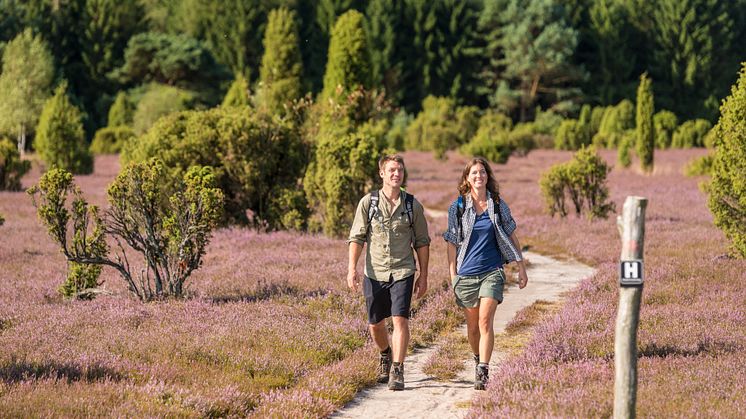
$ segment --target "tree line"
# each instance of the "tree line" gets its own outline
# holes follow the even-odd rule
[[[294,12],[301,61],[300,90],[314,94],[322,91],[331,32],[338,17],[352,8],[362,13],[370,67],[362,82],[365,87],[385,91],[390,103],[411,113],[418,112],[427,96],[447,97],[459,104],[495,109],[518,121],[534,119],[537,107],[576,117],[580,104],[611,105],[634,97],[639,75],[647,71],[652,80],[657,103],[684,119],[703,118],[715,123],[720,102],[726,96],[746,49],[738,40],[746,34],[746,0],[564,0],[233,0],[222,2],[203,0],[0,0],[0,49],[15,55],[4,62],[23,60],[31,51],[12,52],[9,43],[26,29],[43,40],[51,55],[38,58],[46,62],[43,78],[66,79],[73,102],[80,107],[88,140],[97,129],[107,124],[107,112],[119,92],[125,90],[136,103],[142,98],[153,100],[153,83],[179,89],[158,92],[172,97],[183,108],[211,107],[219,102],[233,77],[243,76],[252,90],[257,89],[269,12],[283,6]],[[13,88],[13,70],[0,90],[12,102],[35,102]],[[18,128],[17,117],[2,117],[0,131],[28,130],[32,124]],[[33,88],[51,93],[51,82]]]

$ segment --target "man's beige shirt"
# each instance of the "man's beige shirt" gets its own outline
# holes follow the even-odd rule
[[[413,247],[417,249],[430,244],[430,239],[423,207],[415,198],[413,202],[412,224],[411,228],[404,203],[406,191],[402,191],[398,200],[393,203],[393,207],[379,190],[378,214],[371,222],[371,228],[368,230],[368,211],[370,207],[371,199],[370,193],[363,197],[358,204],[348,242],[353,242],[363,245],[367,242],[365,275],[372,279],[384,282],[402,280],[414,274],[416,269]]]

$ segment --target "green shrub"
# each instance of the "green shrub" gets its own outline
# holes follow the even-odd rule
[[[593,107],[591,114],[589,122],[589,133],[592,139],[598,131],[599,131],[603,117],[609,108],[603,106]]]
[[[513,130],[508,133],[508,143],[513,149],[513,154],[519,156],[525,156],[532,150],[539,146],[537,138],[542,138],[551,139],[551,137],[547,135],[535,135],[533,125],[532,123],[519,123],[514,126]],[[542,144],[542,148],[549,148],[546,144]]]
[[[712,173],[713,157],[712,154],[693,159],[690,163],[685,166],[684,170],[684,174],[691,177],[698,176],[710,176]]]
[[[347,133],[329,129],[321,132],[317,140],[314,160],[309,166],[304,179],[304,187],[308,200],[316,215],[312,229],[322,228],[325,235],[340,237],[349,232],[357,201],[375,184],[378,171],[377,160],[385,146],[385,131],[374,125],[386,126],[381,122],[371,122],[356,129],[349,123]]]
[[[245,77],[241,74],[237,74],[234,81],[231,83],[230,87],[225,96],[221,105],[224,107],[248,107],[251,103],[249,85]]]
[[[582,147],[590,144],[590,133],[588,125],[582,123],[578,120],[572,119],[568,119],[562,121],[555,135],[555,149],[562,150],[576,150]]]
[[[407,128],[405,144],[408,150],[419,150],[434,151],[435,156],[440,159],[444,158],[447,150],[453,149],[465,143],[473,137],[478,127],[477,109],[473,107],[467,107],[457,108],[453,99],[428,96],[423,100],[423,109]]]
[[[562,116],[557,114],[550,110],[544,111],[537,107],[536,114],[533,124],[535,134],[541,134],[554,136],[563,120]]]
[[[731,88],[731,94],[724,101],[720,109],[721,115],[715,129],[714,138],[715,150],[713,154],[712,173],[712,180],[707,189],[709,195],[708,200],[708,205],[714,217],[714,222],[725,234],[727,238],[731,240],[734,252],[742,258],[746,258],[746,135],[746,63],[742,63],[742,67],[737,84]]]
[[[108,188],[107,193],[110,208],[102,218],[96,206],[89,206],[74,183],[71,174],[61,169],[54,169],[44,174],[37,186],[30,189],[39,217],[53,239],[59,246],[70,264],[69,278],[60,290],[72,295],[91,297],[95,295],[88,287],[96,283],[101,266],[109,266],[117,270],[125,281],[130,292],[143,301],[184,296],[184,284],[194,270],[200,267],[210,235],[221,215],[223,199],[221,191],[214,187],[214,177],[210,168],[195,166],[189,169],[181,180],[172,188],[167,188],[163,181],[165,170],[161,162],[155,159],[126,166]],[[105,236],[111,236],[117,243],[132,245],[127,258],[122,247],[112,256]],[[131,266],[129,260],[133,251],[143,256],[145,268]],[[73,195],[72,204],[67,206],[69,194]]]
[[[407,128],[414,118],[413,116],[409,114],[402,108],[393,119],[392,122],[391,127],[386,136],[389,149],[390,148],[397,151],[404,151],[404,147]]]
[[[709,121],[702,119],[698,119],[694,120],[689,120],[680,125],[673,134],[671,148],[681,148],[704,147],[704,139],[712,127],[712,125]]]
[[[76,174],[84,174],[93,172],[93,159],[88,149],[83,128],[81,111],[69,101],[66,92],[67,86],[64,82],[55,90],[55,94],[46,102],[42,111],[37,129],[37,134],[34,140],[34,147],[48,168],[55,167],[64,169]]]
[[[30,162],[21,159],[16,144],[7,138],[0,137],[0,191],[17,191],[21,189],[21,179],[26,172],[30,169]]]
[[[512,120],[508,117],[502,114],[490,110],[481,117],[479,123],[479,128],[474,136],[468,143],[463,145],[460,149],[463,154],[474,156],[482,156],[495,163],[504,164],[514,150],[514,146],[510,143],[509,134],[512,127]]]
[[[248,108],[221,108],[204,111],[187,111],[171,114],[159,120],[143,135],[127,142],[121,154],[122,162],[143,162],[153,157],[160,159],[163,163],[165,174],[163,181],[169,187],[180,180],[191,166],[209,166],[214,168],[217,185],[225,194],[225,222],[249,223],[271,229],[282,228],[282,223],[272,215],[282,212],[271,209],[273,195],[287,189],[297,189],[297,182],[302,175],[308,160],[308,151],[294,127],[288,122]],[[254,215],[251,220],[246,216],[247,209]]]
[[[99,129],[95,134],[89,150],[94,154],[115,154],[120,152],[126,142],[135,136],[134,132],[129,126],[113,126]]]
[[[666,149],[671,146],[673,135],[678,125],[678,120],[676,116],[673,112],[666,110],[661,110],[654,115],[655,142],[658,149]]]
[[[635,128],[635,108],[631,101],[625,99],[615,106],[608,108],[604,114],[600,124],[598,132],[593,136],[592,143],[598,147],[616,148],[622,140],[625,131]]]
[[[606,218],[610,212],[614,211],[614,204],[608,201],[608,189],[606,185],[606,178],[611,169],[597,153],[594,147],[583,147],[576,153],[571,161],[552,166],[549,170],[542,174],[539,184],[546,203],[547,209],[552,216],[558,214],[562,217],[566,216],[568,211],[565,202],[566,197],[569,197],[575,208],[576,213],[579,217],[584,210],[590,218]]]
[[[635,142],[636,138],[634,131],[630,130],[621,135],[621,139],[618,146],[617,159],[619,165],[625,168],[630,167],[631,163],[631,157],[630,152]]]
[[[109,109],[107,126],[111,127],[122,126],[128,126],[132,124],[133,120],[133,115],[134,109],[125,92],[119,92],[116,97],[115,101]]]
[[[103,283],[98,280],[102,270],[102,265],[83,264],[74,262],[68,262],[67,275],[65,280],[59,289],[60,294],[68,298],[74,298],[82,300],[92,300],[96,295],[96,289]]]
[[[195,105],[195,94],[189,91],[166,85],[161,85],[153,83],[146,87],[146,90],[138,102],[133,119],[133,130],[137,135],[141,135],[146,131],[161,117],[172,113],[189,109]]]

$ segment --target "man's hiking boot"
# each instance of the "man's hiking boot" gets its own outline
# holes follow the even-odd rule
[[[476,367],[478,365],[480,360],[479,359],[479,355],[477,354],[473,354],[473,357],[475,364]]]
[[[388,382],[388,388],[391,390],[404,390],[403,363],[402,364],[394,365],[391,371]]]
[[[474,390],[484,390],[486,384],[488,380],[488,366],[485,364],[477,365],[475,368],[475,375]]]
[[[379,383],[386,383],[389,381],[389,377],[391,368],[391,353],[390,351],[387,353],[380,353],[380,360],[379,371],[377,381]]]

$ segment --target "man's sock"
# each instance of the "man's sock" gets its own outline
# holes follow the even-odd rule
[[[391,352],[391,347],[389,346],[388,348],[383,351],[380,351],[380,354],[383,356],[390,356]]]

